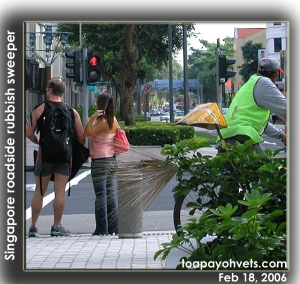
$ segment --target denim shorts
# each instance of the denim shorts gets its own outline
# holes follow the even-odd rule
[[[70,176],[70,164],[69,162],[63,163],[48,163],[42,162],[42,158],[40,153],[38,156],[38,159],[35,165],[34,170],[34,175],[36,176],[40,176],[40,173],[42,177],[47,176],[49,176],[53,174],[54,173],[66,176]],[[41,151],[38,152],[41,153]]]

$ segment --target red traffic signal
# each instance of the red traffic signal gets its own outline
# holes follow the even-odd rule
[[[100,81],[100,74],[101,70],[100,63],[100,57],[94,54],[88,54],[87,79],[87,83],[91,83],[95,82]]]
[[[89,61],[89,65],[95,67],[100,65],[100,60],[98,56],[96,55],[92,55],[91,57],[90,55]]]

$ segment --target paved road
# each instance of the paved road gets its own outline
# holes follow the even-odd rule
[[[90,172],[89,165],[87,162],[76,177],[80,177],[76,183],[71,188],[71,195],[66,197],[66,203],[63,222],[71,232],[78,233],[91,233],[94,229],[94,194]],[[174,203],[172,191],[176,184],[175,175],[160,193],[156,197],[150,205],[145,211],[143,215],[143,231],[174,231],[173,220],[172,216]],[[41,234],[48,234],[52,223],[53,213],[52,204],[53,196],[53,183],[51,182],[46,196],[44,200],[44,207],[41,214],[41,220],[39,230]],[[34,189],[34,178],[32,173],[29,169],[26,173],[26,232],[30,224],[31,216],[30,204]],[[161,147],[143,147],[138,149],[139,155],[154,156],[163,159],[160,155]],[[264,147],[274,150],[283,147],[283,142],[265,137]],[[26,162],[28,166],[32,165],[32,152],[35,147],[31,142],[27,140],[27,151]],[[196,131],[202,131],[213,135],[217,135],[215,130],[208,130],[196,127]],[[217,152],[209,147],[203,150],[207,151],[209,155],[213,155]],[[79,218],[81,221],[79,227],[77,221]],[[279,128],[283,128],[283,125],[277,125]]]
[[[66,197],[66,202],[65,213],[62,222],[72,233],[91,233],[94,229],[94,215],[93,211],[94,205],[94,196],[89,167],[91,163],[86,163],[83,168],[77,176],[77,181],[71,188],[71,195]],[[156,232],[163,231],[170,231],[174,232],[173,219],[173,206],[174,204],[172,190],[176,182],[174,177],[157,196],[143,214],[143,231],[152,231]],[[44,200],[44,206],[39,221],[39,234],[48,234],[53,221],[52,201],[54,196],[53,191],[53,183],[51,182]],[[132,147],[129,154],[122,154],[119,161],[133,159],[133,160],[140,159],[155,158],[163,160],[163,157],[160,155],[161,147],[155,146],[151,147]],[[34,188],[34,183],[32,171],[26,171],[26,192],[25,196],[26,202],[26,233],[30,225],[31,217],[31,213],[30,204]],[[32,154],[36,146],[28,140],[26,142],[26,163],[29,168],[33,165]],[[211,148],[204,148],[202,151],[212,155],[216,153],[216,150]]]

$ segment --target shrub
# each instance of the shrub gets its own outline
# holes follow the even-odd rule
[[[124,129],[129,140],[130,144],[138,146],[155,145],[159,145],[163,146],[166,144],[174,144],[178,143],[185,144],[192,144],[198,147],[203,147],[215,143],[216,138],[214,136],[206,134],[202,132],[195,133],[193,126],[177,126],[173,123],[169,123],[153,122],[148,120],[142,115],[135,114],[136,125],[132,126],[126,126],[124,122],[125,121],[121,121],[119,112],[116,112],[115,115],[122,129]],[[90,106],[88,110],[88,115],[91,116],[96,110],[94,106]],[[82,107],[76,108],[82,120]]]
[[[170,123],[152,122],[149,121],[145,122],[136,122],[136,125],[132,126],[125,126],[124,123],[120,122],[121,128],[125,130],[128,139],[131,145],[159,145],[163,146],[166,144],[174,144],[184,139],[190,139],[194,137],[194,128],[189,126],[175,126],[174,123]]]
[[[88,116],[90,117],[96,110],[96,108],[95,107],[91,105],[88,109]],[[74,109],[79,113],[81,120],[82,120],[83,111],[83,107],[81,106]]]
[[[167,156],[164,162],[165,166],[172,163],[177,171],[176,175],[178,183],[175,189],[174,197],[194,191],[198,194],[199,198],[196,203],[189,204],[191,217],[186,225],[181,228],[179,236],[175,234],[171,242],[163,244],[163,248],[155,254],[155,260],[160,254],[165,259],[172,249],[180,249],[188,253],[189,257],[183,257],[184,261],[230,261],[256,261],[258,266],[252,268],[257,270],[263,261],[286,261],[286,158],[277,156],[282,149],[274,151],[266,150],[265,155],[257,151],[249,150],[250,142],[244,145],[228,146],[228,152],[218,154],[214,157],[201,155],[193,146],[166,145],[162,151],[163,155]],[[202,243],[207,234],[214,237],[213,241],[209,243]],[[201,196],[210,196],[209,200],[205,205],[200,202]],[[198,210],[204,210],[204,214],[197,218],[192,215]],[[234,165],[234,172],[230,171],[228,165]],[[189,159],[187,153],[192,151],[193,155]],[[185,269],[179,264],[176,269]]]

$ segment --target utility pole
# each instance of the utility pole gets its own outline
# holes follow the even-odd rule
[[[82,120],[84,128],[86,124],[87,123],[88,113],[88,104],[89,100],[88,96],[87,77],[87,48],[85,47],[83,47],[82,52],[82,84],[83,102],[83,113],[82,117],[83,121]]]
[[[173,84],[172,59],[172,24],[169,24],[168,27],[168,32],[169,50],[169,90],[170,106],[169,104],[170,110],[170,122],[174,122],[174,115],[173,111],[174,107],[173,96]]]
[[[189,91],[188,78],[188,74],[187,55],[187,33],[186,24],[183,24],[183,54],[184,72],[184,114],[186,115],[189,111]]]
[[[220,40],[218,37],[217,42],[216,60],[216,81],[217,99],[217,103],[220,109],[222,110],[222,84],[220,83],[219,64],[220,64],[219,59],[221,54],[220,51]]]

